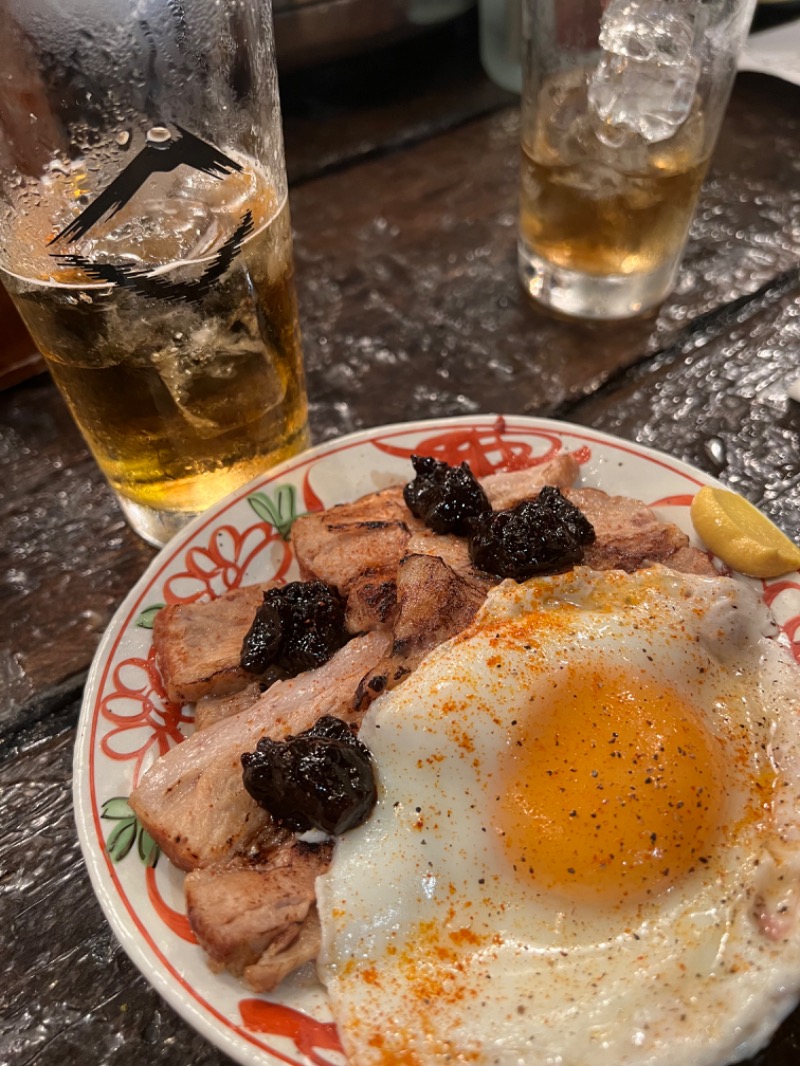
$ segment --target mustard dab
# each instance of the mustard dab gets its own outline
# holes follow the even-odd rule
[[[747,576],[758,578],[774,578],[800,568],[800,549],[780,529],[743,497],[728,490],[707,486],[699,491],[692,502],[690,513],[695,530],[707,548],[729,567]]]

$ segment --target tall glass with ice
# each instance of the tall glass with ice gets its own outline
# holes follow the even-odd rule
[[[301,450],[308,444],[307,409],[293,277],[292,247],[269,0],[1,0],[0,99],[0,277],[14,300],[132,527],[152,543],[161,544],[196,514],[270,465]]]
[[[749,27],[756,0],[526,0],[523,27],[522,161],[518,255],[521,282],[533,298],[565,314],[597,319],[629,317],[657,306],[673,287],[699,192],[726,107],[735,74],[737,57]]]

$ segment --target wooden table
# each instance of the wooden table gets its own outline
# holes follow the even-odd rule
[[[423,417],[492,411],[560,417],[663,449],[716,475],[754,501],[795,539],[800,537],[800,405],[787,398],[787,388],[800,372],[800,89],[761,75],[741,75],[737,81],[675,292],[655,315],[623,325],[585,325],[561,321],[535,310],[516,281],[515,240],[519,118],[515,98],[491,85],[478,67],[475,18],[468,17],[391,51],[284,79],[282,87],[298,282],[314,436],[318,442],[373,424]],[[16,1066],[113,1062],[204,1066],[225,1061],[159,999],[116,944],[90,890],[73,829],[70,789],[72,748],[84,679],[100,635],[125,594],[155,554],[129,530],[48,377],[41,374],[0,393],[0,556],[2,638],[0,656],[0,943],[2,950],[0,1061]],[[800,1014],[794,1014],[759,1065],[800,1062]]]

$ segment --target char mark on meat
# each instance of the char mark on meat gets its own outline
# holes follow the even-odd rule
[[[396,565],[388,570],[368,570],[352,584],[347,600],[346,617],[347,630],[354,633],[392,626],[397,600],[396,576]]]
[[[363,679],[358,692],[359,706],[366,707],[376,695],[395,686],[416,666],[429,651],[466,628],[474,618],[494,580],[476,573],[468,565],[460,575],[440,557],[435,555],[407,555],[401,562],[398,572],[398,608],[391,651]]]
[[[264,854],[253,858],[240,856],[229,862],[192,871],[184,880],[189,923],[214,970],[224,969],[241,978],[256,992],[270,992],[289,973],[318,954],[320,934],[315,901],[315,879],[329,867],[332,850],[330,842],[317,845],[305,844],[291,837]]]
[[[303,577],[332,583],[347,599],[349,632],[375,631],[353,640],[321,668],[273,685],[265,694],[220,695],[232,681],[230,658],[237,664],[243,636],[261,599],[262,585],[187,611],[164,609],[157,630],[160,667],[170,675],[170,698],[185,701],[207,692],[198,709],[200,730],[152,766],[130,798],[140,821],[175,864],[193,872],[185,879],[190,921],[214,968],[230,970],[259,992],[272,990],[286,974],[316,955],[319,944],[319,924],[314,901],[314,879],[329,861],[324,848],[304,850],[247,794],[242,782],[240,754],[253,750],[262,735],[278,740],[305,730],[326,713],[357,724],[370,700],[399,683],[433,648],[466,629],[497,579],[473,567],[464,538],[432,534],[407,512],[400,486],[321,513],[302,516],[293,525],[292,540]],[[675,525],[661,520],[642,503],[591,489],[568,489],[578,472],[575,461],[563,456],[538,468],[484,478],[482,484],[495,510],[535,496],[545,484],[558,485],[593,525],[598,539],[586,549],[585,566],[633,570],[657,562],[689,572],[715,574],[706,556],[689,546],[688,539]],[[243,611],[227,662],[217,645],[226,616]],[[241,698],[244,709],[223,719],[222,715]],[[192,654],[202,632],[204,659]]]
[[[398,486],[328,510],[299,516],[294,522],[291,537],[295,556],[304,579],[323,581],[335,587],[348,602],[346,623],[350,633],[391,626],[394,602],[394,582],[397,566],[404,553],[410,534],[419,524],[406,508],[402,498],[402,489]]]
[[[433,536],[406,506],[401,485],[362,497],[356,501],[298,517],[292,527],[291,540],[301,574],[307,580],[321,580],[334,586],[347,600],[346,624],[351,633],[393,627],[397,608],[396,579],[401,559],[415,551],[410,541],[418,536]],[[494,508],[504,507],[536,495],[546,484],[564,486],[573,484],[579,471],[578,463],[570,456],[563,455],[525,470],[489,475],[480,482]],[[440,537],[442,551],[460,550],[444,544],[458,538]]]

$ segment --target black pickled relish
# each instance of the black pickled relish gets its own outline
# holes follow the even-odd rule
[[[456,467],[430,457],[412,455],[411,460],[416,474],[415,479],[404,487],[404,499],[410,511],[436,533],[452,533],[465,536],[469,531],[469,524],[471,520],[491,511],[491,506],[485,492],[465,462]]]
[[[326,714],[307,731],[280,741],[263,738],[259,741],[255,752],[241,755],[245,790],[281,825],[294,831],[321,830],[329,834],[340,834],[364,822],[376,803],[377,793],[372,758],[368,748],[356,737],[348,725],[340,719]]]
[[[535,499],[522,501],[510,509],[481,516],[473,521],[469,544],[470,559],[478,568],[497,576],[522,581],[536,574],[554,573],[582,562],[585,546],[595,541],[595,531],[591,524],[577,507],[564,497],[556,487],[546,486]]]
[[[291,676],[322,665],[350,638],[345,628],[345,604],[335,589],[319,581],[295,582],[268,590],[242,645],[240,664],[249,673],[261,676],[271,669],[281,676]]]

